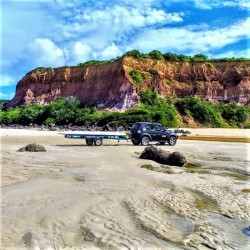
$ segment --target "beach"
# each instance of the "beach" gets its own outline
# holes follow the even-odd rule
[[[10,129],[1,129],[1,197],[2,205],[1,216],[2,222],[1,233],[2,249],[205,249],[249,249],[250,245],[249,227],[250,223],[250,144],[246,143],[250,137],[250,129],[188,129],[192,134],[179,139],[174,147],[166,145],[156,147],[172,152],[178,151],[184,154],[189,164],[188,167],[165,166],[149,160],[138,159],[145,147],[132,145],[129,141],[120,142],[104,140],[102,147],[87,146],[84,140],[77,140],[65,138],[56,131],[45,131]],[[16,152],[29,143],[36,143],[44,146],[48,152]],[[140,167],[145,164],[152,164],[153,171]],[[210,140],[201,140],[205,138],[224,138],[224,141]]]

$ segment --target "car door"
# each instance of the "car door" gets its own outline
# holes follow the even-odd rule
[[[159,141],[167,141],[168,140],[168,136],[169,134],[167,130],[167,129],[162,126],[161,127],[161,139],[160,137]]]
[[[163,128],[159,125],[154,125],[154,129],[152,131],[152,136],[153,134],[152,139],[155,141],[161,141],[162,140],[161,133],[161,128]]]
[[[150,124],[149,132],[150,131],[149,133],[151,137],[152,141],[158,140],[157,139],[158,134],[155,128],[156,126],[154,124]]]

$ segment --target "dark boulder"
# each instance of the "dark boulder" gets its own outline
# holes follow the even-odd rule
[[[159,149],[155,146],[147,146],[142,153],[139,158],[143,159],[147,159],[152,160],[159,163],[163,164],[167,164],[169,156],[171,153],[169,151],[165,151],[161,149]]]
[[[24,151],[33,152],[46,152],[46,148],[45,150],[44,146],[34,143],[32,144],[28,144],[28,145],[24,147],[19,149],[18,152],[26,152]]]
[[[187,163],[185,156],[181,153],[180,152],[176,152],[170,153],[169,151],[165,151],[155,146],[147,146],[142,153],[139,158],[142,159],[147,159],[152,160],[159,163],[174,166],[182,166]]]
[[[172,153],[171,153],[168,159],[168,163],[167,163],[168,165],[177,166],[182,166],[187,163],[187,161],[185,157],[182,153],[178,152],[174,152]]]

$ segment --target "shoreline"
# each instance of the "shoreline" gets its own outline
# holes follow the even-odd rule
[[[186,140],[207,141],[230,142],[235,142],[250,143],[250,129],[242,129],[234,128],[236,129],[226,128],[197,128],[195,129],[183,128],[184,131],[189,131],[192,133],[187,135],[183,135],[177,134],[180,140]],[[31,129],[4,128],[0,128],[0,137],[11,136],[59,136],[63,137],[58,133],[62,132],[66,132],[65,130],[51,131],[47,130]]]

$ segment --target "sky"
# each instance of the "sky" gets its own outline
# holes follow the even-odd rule
[[[245,57],[250,58],[250,0],[122,0],[1,0],[0,19],[1,44],[0,59],[0,99],[10,99],[14,96],[17,83],[30,71],[37,67],[48,67],[73,66],[91,59],[98,60],[110,59],[119,56],[130,50],[135,49],[147,53],[153,50],[159,50],[163,53],[170,52],[187,55],[204,54],[210,58],[233,57]]]

